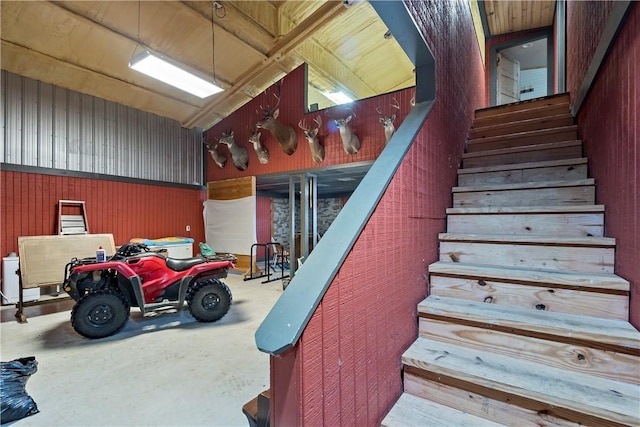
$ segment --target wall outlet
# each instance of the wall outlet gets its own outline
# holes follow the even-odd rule
[[[187,225],[186,227],[186,231],[189,232],[191,229],[190,225]]]

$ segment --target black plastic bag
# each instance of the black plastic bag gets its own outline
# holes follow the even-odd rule
[[[27,380],[37,371],[37,362],[34,357],[26,357],[7,362],[0,362],[0,400],[1,404],[0,421],[2,424],[21,419],[39,412],[37,405],[33,399],[28,395],[25,388]]]

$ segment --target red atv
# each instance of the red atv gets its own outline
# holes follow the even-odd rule
[[[78,333],[88,338],[103,338],[116,333],[123,329],[129,318],[131,306],[138,307],[143,315],[154,309],[171,307],[180,308],[187,302],[191,315],[200,322],[213,322],[222,318],[229,310],[232,299],[230,288],[219,279],[226,277],[228,270],[236,260],[232,255],[183,259],[166,258],[160,254],[149,251],[146,245],[129,243],[119,248],[115,255],[104,262],[97,262],[96,258],[74,259],[65,267],[64,289],[76,302],[71,313],[71,324]]]

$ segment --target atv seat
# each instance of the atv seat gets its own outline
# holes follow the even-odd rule
[[[175,271],[183,271],[188,269],[194,266],[205,262],[206,260],[201,257],[195,257],[193,258],[183,259],[179,259],[167,258],[166,263],[167,267]]]

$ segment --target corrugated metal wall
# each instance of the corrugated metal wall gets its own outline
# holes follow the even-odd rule
[[[2,113],[0,117],[2,128],[2,142],[0,146],[0,162],[21,165],[110,175],[183,184],[203,184],[203,170],[202,129],[184,129],[175,121],[91,96],[71,91],[4,71],[1,75],[2,91]]]

